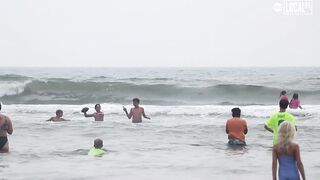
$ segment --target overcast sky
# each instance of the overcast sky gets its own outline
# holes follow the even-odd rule
[[[0,66],[320,66],[320,28],[319,1],[313,1],[313,16],[287,16],[273,10],[273,6],[276,0],[233,0],[229,1],[221,0],[217,1],[213,0],[19,0],[0,0]]]

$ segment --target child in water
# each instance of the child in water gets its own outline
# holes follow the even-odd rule
[[[282,99],[287,100],[289,101],[287,94],[287,93],[284,89],[282,92],[281,90],[280,96],[280,100],[284,100]]]
[[[124,112],[125,112],[127,117],[129,118],[127,119],[131,119],[132,117],[132,123],[141,123],[142,121],[142,116],[147,119],[151,119],[151,118],[146,116],[144,109],[145,108],[143,108],[139,106],[140,100],[138,98],[134,98],[133,101],[133,106],[135,107],[131,108],[130,113],[129,114],[127,110],[124,106],[123,108]]]
[[[277,144],[273,146],[272,170],[273,180],[277,180],[277,160],[279,163],[279,175],[278,173],[279,180],[298,180],[300,179],[300,175],[301,174],[303,180],[306,180],[305,175],[303,163],[302,163],[300,155],[300,149],[298,144],[293,143],[293,141],[296,130],[292,123],[286,121],[282,123],[281,122],[278,133],[278,142]]]
[[[292,109],[297,109],[298,108],[302,109],[302,107],[301,107],[298,93],[294,93],[293,96],[293,97],[290,102],[289,107]]]
[[[62,119],[63,114],[63,111],[59,109],[56,111],[56,116],[54,117],[52,117],[48,120],[47,121],[57,122],[66,121],[68,121],[63,118]]]
[[[89,150],[88,155],[93,156],[101,156],[105,154],[106,152],[103,148],[103,141],[100,139],[95,139],[94,142],[94,147],[90,149],[90,152]]]
[[[87,114],[87,110],[88,112],[89,108],[83,108],[81,112],[85,114],[83,115],[86,117],[94,117],[95,121],[103,121],[104,119],[104,114],[101,110],[101,106],[100,104],[96,104],[95,107],[96,112],[92,114]]]

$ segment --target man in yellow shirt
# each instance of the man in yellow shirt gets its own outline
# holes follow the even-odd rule
[[[286,111],[287,108],[289,104],[289,101],[285,99],[282,100],[279,101],[280,111],[273,114],[265,124],[264,126],[266,130],[267,130],[273,133],[273,144],[277,144],[277,140],[278,128],[282,122],[287,121],[293,124],[296,128],[297,131],[296,122],[294,116],[287,112]]]

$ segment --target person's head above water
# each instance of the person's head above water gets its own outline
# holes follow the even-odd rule
[[[281,123],[279,128],[278,131],[278,143],[280,146],[281,147],[285,149],[288,148],[288,147],[293,140],[296,132],[295,128],[293,124],[287,121],[285,121]]]
[[[298,93],[294,93],[293,95],[293,99],[299,99],[299,97]]]
[[[101,149],[103,146],[103,141],[100,139],[95,139],[94,142],[94,147],[98,149]]]
[[[56,116],[60,118],[63,116],[63,111],[59,109],[57,110],[56,111]]]
[[[289,102],[289,101],[285,99],[281,99],[283,100],[280,100],[279,105],[281,109],[286,110],[288,108]]]
[[[140,102],[139,98],[135,98],[131,101],[133,101],[133,104],[135,107],[139,105],[140,103]]]
[[[282,92],[281,90],[280,96],[283,96],[287,94],[287,93],[284,89]]]
[[[98,112],[102,111],[101,110],[101,105],[100,104],[96,104],[95,106],[95,110]]]
[[[241,112],[240,108],[234,108],[230,111],[232,112],[232,116],[235,117],[240,117],[241,116]]]

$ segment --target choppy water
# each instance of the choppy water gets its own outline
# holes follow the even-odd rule
[[[172,68],[165,69],[161,68],[142,69],[140,68],[133,69],[125,68],[118,69],[112,68],[96,68],[86,69],[82,68],[72,69],[63,68],[59,69],[10,69],[1,69],[0,76],[0,96],[2,101],[8,104],[78,104],[101,102],[116,103],[125,103],[129,101],[134,97],[141,97],[145,104],[162,105],[183,104],[187,105],[202,104],[240,104],[244,105],[257,104],[273,104],[277,101],[279,92],[284,89],[292,93],[299,92],[305,104],[317,104],[320,100],[320,68],[305,68],[301,69],[295,68],[213,68],[184,69]]]
[[[31,94],[25,95],[21,92],[0,98],[6,104],[1,112],[8,115],[12,118],[14,125],[14,134],[10,136],[11,154],[0,154],[0,179],[144,179],[148,180],[169,179],[190,179],[194,180],[203,179],[253,179],[271,179],[271,158],[272,134],[264,130],[263,125],[269,115],[278,110],[276,103],[278,96],[278,90],[283,88],[301,91],[304,110],[292,111],[298,122],[297,142],[301,145],[301,153],[308,179],[318,179],[320,175],[320,142],[318,138],[320,127],[320,105],[317,100],[319,88],[319,72],[311,68],[307,73],[298,78],[313,79],[308,81],[295,82],[291,75],[300,70],[285,69],[277,73],[264,69],[260,72],[249,70],[218,69],[220,74],[214,70],[206,69],[202,71],[190,69],[143,70],[134,72],[125,69],[115,70],[92,69],[96,72],[87,72],[83,69],[38,71],[22,70],[18,73],[8,69],[2,70],[0,82],[4,81],[3,77],[9,77],[13,74],[32,79],[41,82],[51,78],[66,79],[81,79],[102,76],[120,79],[136,86],[134,93],[116,100],[103,103],[102,107],[106,115],[104,122],[93,122],[91,118],[85,119],[79,112],[83,106],[93,107],[96,99],[72,101],[65,100],[59,101],[52,99],[43,100],[51,88],[39,96],[39,90],[33,89]],[[171,92],[166,92],[161,95],[156,91],[143,99],[140,86],[159,85],[158,81],[162,81],[182,89],[189,87],[211,87],[220,84],[209,80],[214,78],[210,75],[224,84],[234,84],[238,83],[247,86],[263,86],[275,90],[274,98],[254,101],[242,99],[240,108],[243,112],[243,117],[248,121],[249,131],[247,138],[248,146],[242,149],[231,149],[226,145],[225,122],[230,116],[230,109],[235,105],[224,105],[222,101],[214,99],[224,95],[223,91],[218,95],[206,95],[208,99],[212,98],[215,100],[188,99],[188,95],[181,96],[181,101],[169,96]],[[122,108],[123,103],[129,107],[131,98],[140,93],[147,114],[151,116],[152,120],[146,120],[141,124],[132,124],[124,115]],[[86,155],[96,136],[104,139],[104,146],[111,152],[101,158],[94,158]],[[43,122],[55,113],[58,108],[63,109],[65,118],[72,121],[60,123]],[[225,98],[229,104],[237,104],[237,100]],[[266,93],[253,91],[264,98]],[[31,102],[28,98],[33,97],[37,100]],[[226,90],[233,92],[233,86]],[[65,86],[59,86],[62,93]],[[55,89],[54,96],[60,96]],[[47,86],[41,86],[41,92]],[[243,90],[237,97],[242,97]],[[195,79],[208,78],[202,81]],[[253,77],[250,73],[258,73]],[[269,73],[274,74],[264,78]],[[1,87],[7,86],[4,82]],[[179,71],[184,74],[179,76]],[[284,78],[280,80],[281,74]],[[80,87],[74,90],[79,91]]]

